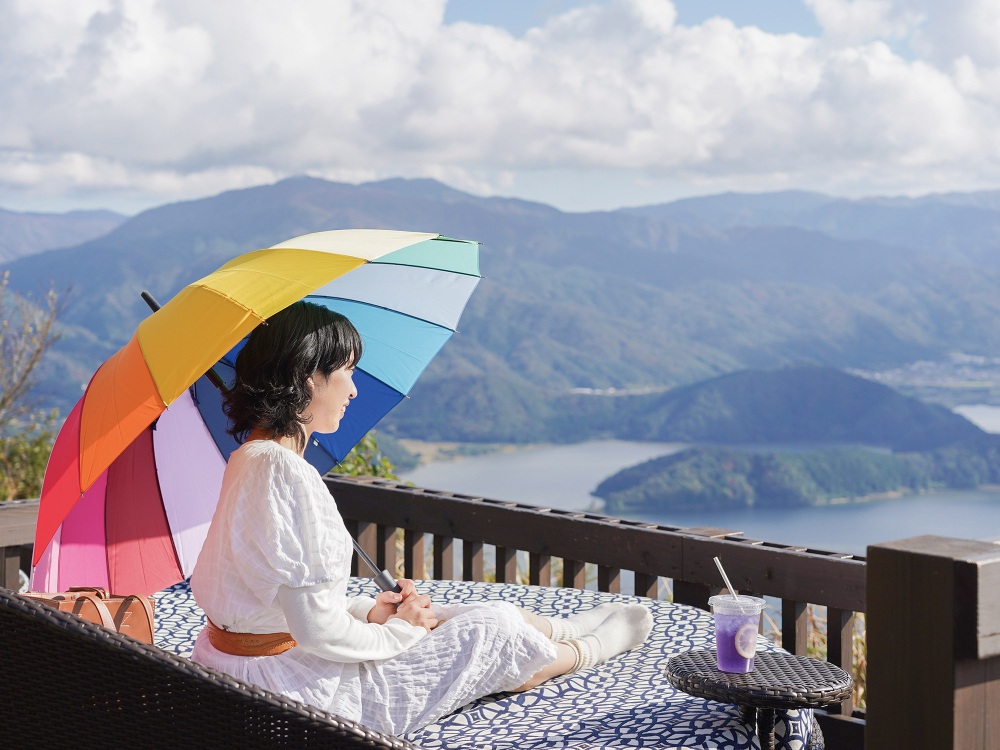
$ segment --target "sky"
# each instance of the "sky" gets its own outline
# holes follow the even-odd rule
[[[125,213],[305,174],[353,184],[394,177],[431,177],[463,191],[536,200],[569,211],[607,210],[730,191],[812,190],[845,197],[1000,189],[1000,0],[295,0],[0,0],[0,207],[21,212],[108,208]]]

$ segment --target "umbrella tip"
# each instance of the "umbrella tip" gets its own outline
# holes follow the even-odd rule
[[[159,310],[161,306],[149,292],[145,290],[143,290],[140,295],[140,296],[147,304],[154,313]]]

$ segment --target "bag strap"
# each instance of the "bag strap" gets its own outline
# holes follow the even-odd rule
[[[73,612],[83,618],[102,625],[102,626],[111,630],[116,630],[115,624],[111,615],[105,603],[100,599],[94,596],[87,594],[81,594],[74,602]],[[87,611],[87,605],[91,605],[96,612],[96,618]]]
[[[67,592],[91,592],[91,595],[96,596],[101,599],[109,599],[108,594],[106,589],[99,587],[77,586],[79,587],[69,587]]]
[[[122,600],[117,612],[114,622],[114,627],[120,632],[141,641],[152,644],[154,640],[154,613],[148,597],[133,595],[126,595]]]

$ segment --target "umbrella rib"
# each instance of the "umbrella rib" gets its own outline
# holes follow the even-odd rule
[[[375,261],[368,261],[369,264],[374,265],[393,266],[403,268],[422,268],[448,274],[473,278],[482,278],[481,273],[473,273],[450,269],[442,269],[429,266],[415,266],[411,264],[391,262],[392,261],[373,260]]]
[[[320,298],[345,302],[355,305],[381,310],[414,320],[422,322],[434,327],[454,332],[458,330],[449,326],[440,324],[422,317],[404,312],[400,310],[366,301],[337,296],[312,294],[308,296],[314,299]]]

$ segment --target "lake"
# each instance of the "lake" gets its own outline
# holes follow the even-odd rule
[[[630,516],[634,519],[674,526],[692,527],[709,525],[743,531],[749,537],[775,542],[806,545],[813,548],[863,555],[868,544],[926,534],[1000,540],[1000,490],[942,491],[868,503],[788,510],[784,509],[742,509],[733,511]],[[567,510],[599,509],[598,500],[589,494],[603,480],[623,468],[682,449],[684,445],[605,440],[558,446],[531,446],[491,454],[427,463],[399,476],[422,487]],[[989,432],[1000,432],[1000,407],[973,405],[954,409]]]

